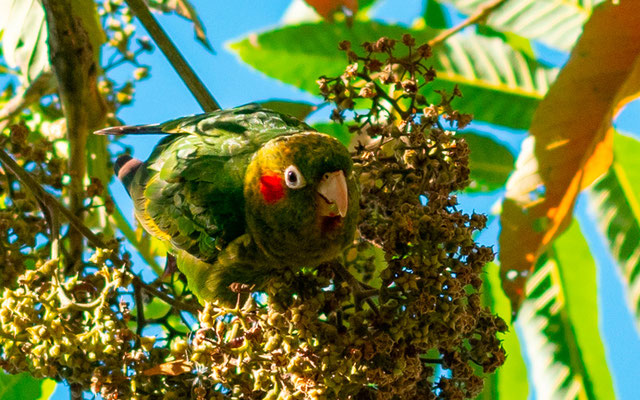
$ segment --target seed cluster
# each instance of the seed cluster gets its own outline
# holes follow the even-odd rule
[[[363,45],[362,56],[347,41],[340,44],[350,62],[342,76],[319,79],[322,96],[337,105],[332,117],[337,121],[354,120],[349,129],[357,134],[352,149],[361,192],[359,237],[339,261],[272,277],[263,293],[253,293],[250,287],[231,285],[239,298],[234,308],[208,303],[195,312],[195,302],[179,277],[146,285],[136,278],[127,259],[114,263],[114,257],[121,253],[116,242],[95,250],[84,267],[70,274],[59,260],[48,257],[50,246],[35,246],[33,234],[47,235],[46,223],[33,199],[22,197],[34,204],[17,209],[21,191],[10,193],[12,204],[0,211],[14,213],[0,221],[33,216],[38,222],[12,242],[7,229],[0,229],[1,247],[19,243],[20,259],[0,298],[0,367],[11,373],[27,371],[35,376],[56,378],[109,399],[342,399],[365,400],[474,398],[483,388],[483,374],[492,372],[506,360],[497,333],[506,331],[506,324],[481,303],[482,267],[495,256],[491,248],[478,245],[472,236],[486,226],[486,216],[458,211],[455,193],[469,184],[468,147],[454,132],[470,122],[470,116],[456,112],[450,104],[460,93],[437,92],[440,102],[428,103],[434,72],[429,66],[430,46],[416,46],[414,39],[406,34],[400,43],[387,38]],[[57,170],[51,156],[44,158],[38,180],[52,188],[62,180],[64,163]],[[27,146],[19,126],[12,128],[9,145],[19,159]],[[87,184],[87,197],[104,197],[102,183],[97,179]],[[24,245],[41,251],[24,252]],[[29,265],[25,254],[33,254]]]

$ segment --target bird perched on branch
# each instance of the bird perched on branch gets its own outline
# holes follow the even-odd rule
[[[170,252],[175,256],[179,270],[186,275],[189,287],[200,301],[219,300],[228,304],[234,303],[236,296],[228,286],[234,283],[253,285],[259,290],[270,277],[287,269],[297,270],[303,267],[313,267],[336,258],[353,239],[359,207],[359,195],[349,152],[339,141],[314,129],[292,117],[254,105],[176,119],[162,124],[112,127],[101,130],[95,134],[169,134],[158,143],[147,161],[143,162],[125,155],[116,160],[115,171],[134,201],[135,215],[146,230],[166,243]]]

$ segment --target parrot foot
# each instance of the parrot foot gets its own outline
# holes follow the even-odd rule
[[[177,262],[175,256],[167,252],[167,256],[165,266],[163,273],[161,277],[161,281],[167,278],[177,271]]]
[[[377,314],[379,314],[377,305],[373,301],[371,298],[379,294],[379,290],[372,287],[358,280],[339,262],[334,262],[331,266],[336,274],[344,281],[348,283],[351,288],[357,308],[361,306],[362,302],[366,302],[373,311]]]

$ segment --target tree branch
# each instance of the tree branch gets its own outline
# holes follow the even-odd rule
[[[442,32],[437,36],[429,41],[428,44],[433,47],[443,43],[446,40],[466,27],[476,23],[488,17],[490,13],[507,1],[505,0],[492,0],[479,6],[475,12],[459,24]]]
[[[97,78],[98,68],[89,36],[81,18],[74,11],[72,0],[43,0],[48,29],[48,44],[52,68],[58,82],[58,89],[67,125],[67,136],[70,148],[69,165],[71,180],[69,193],[71,209],[74,215],[83,218],[84,185],[83,181],[86,173],[86,156],[87,138],[90,129],[95,128],[102,124],[106,114],[106,105],[97,88]],[[83,243],[82,234],[72,228],[69,232],[70,265],[82,261]]]
[[[209,112],[221,108],[215,99],[195,73],[168,36],[153,16],[146,5],[143,0],[125,0],[166,57],[174,69],[178,74],[205,112]]]

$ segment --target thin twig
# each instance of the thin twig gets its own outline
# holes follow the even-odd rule
[[[136,305],[136,322],[137,320],[136,335],[141,336],[144,327],[146,323],[144,313],[144,306],[142,294],[141,289],[140,281],[134,281],[133,283],[134,293],[134,297]]]
[[[378,85],[373,79],[367,75],[363,73],[359,73],[357,76],[361,78],[367,82],[373,84],[377,94],[384,99],[387,100],[403,119],[405,119],[406,111],[401,109],[397,102],[386,93],[383,88]]]
[[[162,300],[168,304],[178,309],[190,312],[197,315],[198,311],[200,311],[200,307],[191,304],[185,303],[181,301],[171,297],[167,294],[142,281],[138,276],[132,274],[133,283],[138,283],[141,287],[152,295]]]
[[[444,362],[444,360],[437,358],[420,358],[424,363],[431,364],[443,364]]]
[[[442,43],[450,37],[457,33],[468,26],[476,23],[484,19],[497,8],[507,1],[505,0],[492,0],[478,7],[475,12],[459,24],[444,31],[427,43],[432,47],[436,46]]]
[[[70,399],[73,400],[82,400],[83,398],[83,390],[81,385],[79,384],[72,384],[70,390]]]
[[[207,89],[173,43],[166,33],[158,23],[149,10],[143,0],[125,0],[148,32],[167,58],[173,67],[205,112],[208,112],[220,109],[219,104]]]

